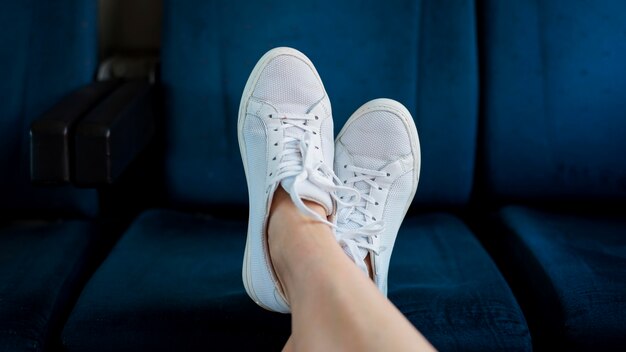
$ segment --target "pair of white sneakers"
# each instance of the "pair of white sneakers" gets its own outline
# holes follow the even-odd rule
[[[395,101],[387,99],[375,99],[361,106],[348,120],[335,141],[330,101],[315,67],[305,55],[292,48],[280,47],[268,51],[255,66],[247,82],[240,103],[238,122],[238,139],[248,185],[250,209],[242,276],[246,292],[257,304],[268,310],[286,313],[290,311],[289,305],[282,293],[270,259],[266,232],[270,206],[277,188],[281,185],[302,212],[330,225],[334,230],[338,243],[361,270],[370,275],[381,292],[386,295],[389,263],[398,230],[417,189],[420,169],[420,145],[415,125],[410,114],[404,106]],[[303,198],[323,205],[328,218],[322,218],[303,203]],[[365,262],[368,254],[372,270],[370,274]]]

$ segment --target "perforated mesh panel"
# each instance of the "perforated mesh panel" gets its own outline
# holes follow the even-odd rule
[[[355,163],[362,167],[373,169],[380,169],[388,163],[410,153],[410,141],[403,122],[396,116],[387,112],[380,112],[377,111],[364,114],[358,121],[358,125],[355,124],[342,136],[341,141],[346,147],[348,151],[353,157]]]
[[[320,89],[321,83],[317,78],[311,68],[304,62],[292,56],[283,55],[271,60],[260,75],[259,82],[255,88],[253,96],[270,102],[277,107],[279,111],[283,110],[288,111],[306,113],[308,108],[323,97],[323,90]]]

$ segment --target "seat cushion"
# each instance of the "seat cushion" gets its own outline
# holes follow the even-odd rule
[[[0,225],[0,351],[43,351],[61,331],[61,326],[80,290],[81,278],[89,260],[94,236],[93,228],[89,223],[78,221],[67,221],[54,223],[34,222],[15,223],[8,225]]]
[[[166,175],[167,190],[172,199],[185,205],[234,203],[241,205],[247,202],[246,182],[238,148],[236,123],[239,103],[247,78],[258,59],[269,49],[279,46],[292,46],[309,56],[319,72],[331,100],[336,132],[340,129],[352,113],[366,101],[381,97],[392,98],[405,104],[415,119],[422,145],[423,168],[420,181],[422,191],[417,193],[415,202],[430,204],[460,204],[467,201],[472,183],[477,125],[477,71],[473,1],[441,0],[346,0],[300,1],[196,0],[188,1],[166,0],[164,6],[162,57],[162,79],[165,89],[167,136]]]
[[[483,32],[481,36],[483,87],[481,94],[484,104],[483,139],[486,183],[491,191],[502,198],[523,200],[530,199],[601,199],[626,200],[626,164],[623,153],[626,148],[626,98],[626,2],[611,0],[549,0],[539,1],[517,0],[482,0],[479,10]]]
[[[454,216],[443,214],[429,214],[405,219],[398,236],[390,264],[389,283],[389,297],[407,317],[438,350],[445,351],[519,351],[531,349],[531,341],[524,317],[506,282],[489,256],[467,227]]]
[[[64,348],[69,351],[135,351],[139,350],[168,351],[172,350],[203,351],[222,347],[237,350],[280,350],[290,334],[290,316],[266,311],[254,304],[245,293],[241,280],[241,268],[245,243],[246,220],[229,221],[163,210],[153,210],[145,213],[137,219],[87,285],[63,331]],[[524,320],[507,286],[487,255],[461,222],[448,215],[432,215],[409,220],[403,228],[391,269],[390,297],[409,318],[441,350],[522,350],[528,348],[529,340]]]
[[[93,80],[97,65],[97,0],[52,1],[30,0],[20,1],[0,0],[0,21],[3,25],[0,35],[0,128],[0,206],[0,212],[24,212],[36,210],[54,211],[92,215],[97,211],[97,194],[95,190],[81,190],[67,186],[61,187],[34,187],[30,181],[30,161],[29,132],[31,123],[66,95]]]
[[[626,216],[596,216],[551,212],[516,206],[510,206],[500,211],[500,221],[504,227],[502,252],[507,274],[511,276],[511,281],[529,322],[537,347],[547,350],[617,350],[626,346],[626,267]]]
[[[258,307],[245,293],[241,276],[247,221],[221,221],[211,218],[169,211],[155,210],[143,213],[125,234],[86,286],[64,329],[62,338],[65,350],[72,351],[205,351],[230,346],[234,350],[280,350],[290,335],[290,319],[288,315],[273,313]]]

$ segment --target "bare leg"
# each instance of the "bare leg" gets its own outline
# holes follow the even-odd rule
[[[303,350],[388,351],[433,351],[432,346],[378,290],[374,284],[348,258],[337,243],[329,227],[306,217],[300,213],[284,190],[280,187],[276,192],[272,206],[268,229],[269,247],[275,270],[283,286],[292,311],[292,335],[284,349],[299,351]],[[316,203],[308,202],[307,206],[324,216],[324,209]]]

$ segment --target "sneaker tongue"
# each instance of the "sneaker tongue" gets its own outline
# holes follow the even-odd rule
[[[366,256],[367,256],[368,252],[367,250],[359,247],[357,253],[354,253],[347,248],[349,247],[344,246],[343,249],[346,254],[355,262],[360,262],[364,261]],[[350,230],[358,228],[362,226],[353,221],[349,220],[340,226],[345,229],[349,229]],[[354,212],[351,217],[359,216],[360,217],[364,217],[362,214]]]
[[[353,211],[349,218],[341,226],[346,229],[357,229],[362,226],[351,219],[359,220],[363,223],[366,223],[366,219],[365,215],[358,211]],[[357,253],[353,253],[353,251],[350,251],[347,247],[343,247],[344,252],[355,262],[364,262],[365,259],[368,253],[368,250],[359,247]],[[369,193],[371,186],[362,180],[358,182],[354,183],[354,188],[358,190],[361,194],[365,194]],[[361,199],[359,206],[366,206],[366,201]]]
[[[285,136],[296,138],[297,140],[301,140],[304,136],[304,131],[301,129],[297,127],[293,126],[294,127],[290,127],[285,130]],[[289,154],[284,157],[285,162],[286,161],[290,161],[295,160],[302,158],[302,156],[299,151],[297,154]],[[290,148],[295,148],[299,150],[299,146],[296,141],[292,142],[291,142]]]
[[[352,162],[362,168],[380,171],[387,165],[389,161],[378,158],[365,155],[352,154]],[[344,223],[343,227],[350,229],[355,229],[362,226],[349,219],[359,220],[363,223],[366,223],[366,216],[360,212],[355,211],[350,217],[347,222]],[[369,194],[371,187],[369,184],[363,181],[359,181],[354,183],[353,187],[358,190],[362,194]],[[367,206],[366,201],[362,199],[360,203],[356,206]],[[353,174],[349,175],[353,177]]]
[[[358,253],[354,253],[344,246],[343,248],[342,246],[343,251],[355,262],[364,262],[368,252],[367,250],[362,248],[358,248]]]
[[[354,210],[350,216],[347,221],[343,222],[342,227],[349,229],[356,229],[362,226],[358,224],[358,223],[352,220],[360,220],[360,222],[365,223],[367,219],[364,214],[358,211]],[[371,187],[370,185],[363,181],[361,181],[354,183],[353,187],[362,194],[368,194]],[[366,201],[362,199],[358,205],[357,203],[357,207],[366,206]]]
[[[326,191],[322,190],[307,179],[298,184],[297,191],[297,195],[295,193],[294,186],[296,175],[282,179],[280,183],[284,190],[292,196],[297,196],[301,199],[316,202],[324,207],[327,215],[330,216],[333,211],[333,203],[330,194]]]

